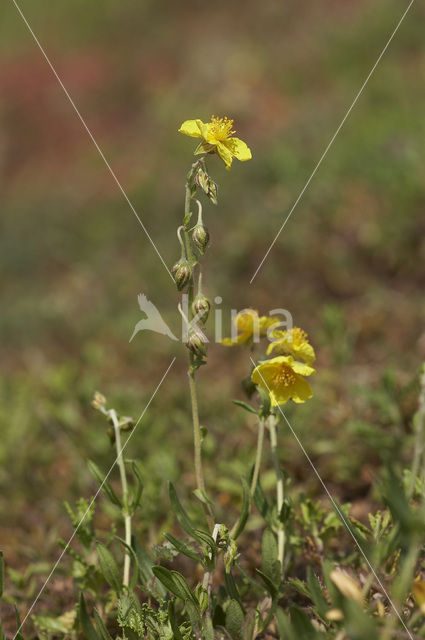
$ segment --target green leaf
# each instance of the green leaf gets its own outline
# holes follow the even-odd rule
[[[311,595],[310,596],[312,600],[316,606],[319,613],[322,618],[325,618],[327,610],[329,609],[326,599],[323,593],[322,588],[318,579],[311,568],[312,567],[307,567],[307,582],[309,589]]]
[[[179,501],[178,497],[173,484],[171,482],[169,485],[169,495],[172,508],[180,524],[185,531],[194,538],[198,539],[193,525],[189,517]]]
[[[256,613],[254,610],[250,610],[247,614],[243,623],[241,631],[241,636],[242,640],[253,640],[254,633],[255,629],[256,617]]]
[[[4,552],[0,551],[0,597],[3,595],[5,583],[5,567],[3,553]]]
[[[268,528],[263,532],[262,543],[262,571],[273,583],[277,587],[280,583],[280,563],[278,560],[278,548],[276,538],[273,532]]]
[[[256,415],[258,415],[258,411],[253,407],[247,403],[243,401],[236,399],[232,399],[231,402],[232,402],[236,405],[239,406],[247,411]]]
[[[308,616],[303,610],[293,605],[290,609],[290,615],[292,626],[296,635],[297,640],[313,640],[317,637],[317,633],[312,625]]]
[[[292,626],[288,617],[284,611],[280,608],[278,608],[276,614],[276,620],[278,633],[281,640],[298,640],[294,635],[293,631]]]
[[[199,489],[197,489],[193,491],[193,493],[203,504],[207,504],[211,505],[213,504],[211,500],[208,497],[205,492]]]
[[[230,598],[238,602],[242,608],[242,601],[236,584],[232,574],[229,570],[229,572],[225,571],[225,583],[227,592]]]
[[[36,628],[41,632],[46,632],[52,634],[65,634],[69,635],[69,629],[57,618],[49,616],[37,615],[32,615],[31,618]]]
[[[98,484],[102,491],[112,504],[117,505],[120,509],[124,508],[122,502],[112,487],[108,480],[106,480],[99,468],[93,461],[89,460],[88,463],[88,467],[90,472]]]
[[[131,504],[129,507],[130,515],[133,515],[140,504],[144,486],[139,464],[136,460],[132,460],[132,468],[136,481],[136,487]]]
[[[241,514],[236,527],[233,537],[236,540],[239,535],[241,534],[245,527],[248,518],[250,513],[251,503],[250,489],[245,479],[241,478],[243,494],[242,507]]]
[[[122,590],[122,581],[120,571],[113,555],[102,543],[96,542],[96,547],[100,568],[105,579],[112,589],[118,593]]]
[[[154,574],[169,591],[184,601],[189,600],[196,600],[186,581],[182,575],[175,571],[171,571],[161,566],[158,565],[151,568]]]
[[[237,600],[231,599],[226,609],[225,624],[225,628],[230,634],[233,640],[239,640],[241,637],[242,626],[244,621],[244,614],[240,605]]]
[[[165,533],[164,536],[179,552],[188,557],[198,562],[202,562],[201,557],[193,550],[187,545],[183,542],[177,539],[169,533]]]
[[[269,523],[270,521],[270,507],[266,497],[262,489],[259,481],[258,480],[254,493],[254,500],[258,510],[266,522]]]
[[[14,640],[24,640],[23,636],[20,631],[22,625],[19,613],[15,603],[14,607],[16,620],[17,626],[17,631],[14,637]]]
[[[98,635],[101,640],[112,640],[110,635],[104,623],[96,609],[95,608],[93,612],[95,624]]]
[[[165,598],[167,592],[163,585],[157,580],[152,570],[154,563],[147,552],[143,549],[137,540],[133,538],[132,544],[138,561],[139,575],[140,580],[145,590],[160,600]]]
[[[276,587],[269,577],[260,570],[256,568],[256,573],[260,576],[264,583],[267,590],[272,598],[272,599],[276,597],[278,591]]]
[[[82,631],[84,635],[87,640],[100,640],[94,628],[90,618],[88,614],[84,597],[82,592],[80,594],[79,607],[79,621]]]
[[[207,640],[215,640],[214,630],[212,621],[210,616],[207,615],[205,618],[203,632],[203,637]]]
[[[168,606],[168,614],[171,627],[173,634],[173,640],[184,640],[179,628],[178,624],[176,620],[174,605],[174,601],[170,599]]]

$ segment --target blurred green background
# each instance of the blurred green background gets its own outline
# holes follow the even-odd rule
[[[216,157],[209,161],[210,172],[219,184],[219,205],[203,208],[213,242],[205,260],[206,293],[223,297],[223,313],[250,305],[264,313],[278,306],[291,310],[295,323],[307,330],[318,355],[313,401],[287,410],[292,424],[335,496],[353,502],[354,515],[361,518],[370,506],[381,462],[393,455],[402,463],[409,460],[410,420],[416,405],[416,373],[425,356],[425,236],[424,5],[414,5],[253,284],[250,278],[408,4],[397,0],[221,2],[168,2],[164,0],[36,3],[24,0],[20,6],[170,268],[179,255],[175,231],[181,220],[185,178],[195,142],[176,132],[185,118],[209,119],[211,114],[233,116],[238,135],[250,145],[254,159],[227,172]],[[145,503],[135,528],[153,544],[165,526],[171,526],[165,481],[174,479],[188,498],[193,486],[191,427],[185,376],[187,349],[159,335],[140,333],[130,345],[128,340],[140,315],[136,294],[146,293],[178,332],[177,294],[169,277],[42,56],[12,2],[5,3],[0,29],[0,142],[2,294],[0,408],[0,538],[9,566],[22,570],[29,563],[55,560],[59,552],[56,538],[72,533],[62,502],[96,491],[85,464],[89,457],[106,470],[114,459],[102,421],[89,405],[93,391],[99,388],[119,411],[138,417],[174,355],[178,359],[129,444],[128,455],[142,459],[146,478]],[[240,500],[239,478],[254,456],[255,422],[226,398],[244,398],[239,382],[250,371],[249,352],[211,344],[209,362],[199,373],[202,423],[210,430],[205,441],[207,485],[220,502],[226,519]],[[280,432],[281,457],[297,488],[319,497],[323,492],[292,436],[282,424]],[[98,517],[107,524],[108,514],[103,504]]]

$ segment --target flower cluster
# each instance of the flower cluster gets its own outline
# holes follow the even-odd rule
[[[314,374],[315,370],[312,366],[315,360],[315,353],[306,333],[298,327],[283,331],[276,327],[280,320],[276,317],[259,316],[257,311],[250,309],[242,312],[236,316],[235,321],[236,336],[223,339],[222,344],[229,346],[240,344],[250,345],[260,338],[268,336],[272,340],[267,349],[267,355],[274,353],[281,354],[270,359],[259,361],[251,375],[251,381],[269,394],[272,407],[284,404],[291,399],[297,403],[303,403],[312,396],[312,391],[309,383],[305,378]]]

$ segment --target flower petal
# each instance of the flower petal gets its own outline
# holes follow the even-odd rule
[[[296,381],[291,388],[291,394],[292,400],[296,403],[303,403],[307,401],[313,395],[311,388],[309,384],[305,379],[298,375]]]
[[[232,137],[226,140],[225,144],[232,154],[236,158],[241,161],[246,161],[252,158],[252,154],[247,144],[238,138]]]
[[[178,131],[186,135],[193,137],[203,137],[202,131],[205,126],[203,122],[199,119],[194,120],[188,120],[184,121]]]
[[[295,373],[304,376],[308,376],[312,375],[316,373],[315,369],[308,365],[297,361],[293,361],[292,365],[292,369],[293,369]]]
[[[220,142],[217,142],[217,151],[220,157],[226,165],[226,169],[230,169],[232,163],[233,157],[231,151],[226,147],[224,143]]]

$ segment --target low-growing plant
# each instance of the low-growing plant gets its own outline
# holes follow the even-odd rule
[[[89,640],[108,640],[112,638],[161,640],[254,640],[259,638],[361,640],[425,637],[425,582],[422,578],[425,513],[424,443],[425,439],[425,368],[421,372],[419,405],[413,421],[414,443],[411,469],[404,469],[389,459],[376,486],[381,505],[364,523],[350,515],[350,504],[339,504],[325,485],[282,408],[288,402],[303,404],[313,395],[308,379],[314,374],[315,352],[305,332],[297,327],[283,329],[278,315],[262,316],[251,308],[236,315],[232,336],[221,341],[226,348],[248,347],[247,372],[242,384],[247,397],[233,400],[237,408],[249,413],[256,422],[257,444],[241,481],[241,507],[237,520],[218,521],[216,500],[204,483],[202,445],[207,433],[200,421],[196,379],[199,368],[208,363],[206,327],[211,304],[204,292],[205,281],[202,260],[210,242],[199,194],[217,206],[218,190],[206,162],[218,154],[229,170],[234,159],[248,161],[252,155],[246,144],[234,136],[232,119],[212,117],[209,123],[192,119],[183,123],[179,132],[201,139],[186,179],[183,219],[177,231],[182,254],[172,270],[178,290],[187,292],[188,305],[178,307],[186,326],[186,344],[188,351],[188,381],[192,412],[195,487],[192,498],[202,505],[203,515],[185,507],[176,487],[169,483],[169,503],[181,531],[178,537],[166,531],[163,541],[149,549],[145,540],[139,540],[137,521],[143,494],[143,461],[124,458],[123,436],[132,434],[136,423],[110,406],[104,395],[95,392],[92,404],[106,422],[106,432],[115,450],[115,462],[106,474],[91,460],[88,467],[110,508],[110,527],[106,531],[96,524],[96,495],[91,501],[81,498],[73,505],[64,503],[75,531],[70,542],[60,541],[63,551],[69,556],[73,581],[79,593],[78,601],[66,611],[30,615],[38,638],[85,638]],[[324,490],[324,500],[315,500],[299,491],[280,462],[278,436],[283,429],[296,438],[306,457],[306,469],[316,475]],[[0,595],[13,606],[20,602],[16,591],[28,589],[32,575],[8,571],[9,592],[4,595],[5,571],[2,555],[0,559]],[[267,440],[275,479],[274,493],[262,489],[263,449]],[[259,541],[258,565],[253,567],[246,551]],[[25,631],[16,608],[17,630],[13,639],[24,640]],[[121,491],[117,491],[109,477],[118,469]],[[254,510],[263,527],[248,528]],[[270,338],[264,358],[261,342]],[[192,221],[194,206],[197,210],[196,222]],[[34,589],[26,597],[32,600]]]

